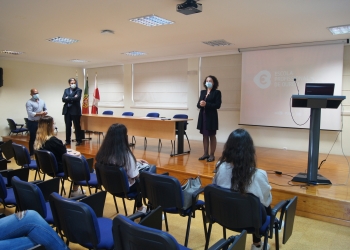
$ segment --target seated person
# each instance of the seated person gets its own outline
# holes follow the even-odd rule
[[[0,249],[10,249],[14,250],[27,249],[31,248],[39,244],[43,246],[48,250],[60,250],[69,249],[63,241],[58,235],[51,227],[37,212],[32,210],[27,210],[29,211],[24,211],[13,214],[0,219]]]
[[[36,139],[34,143],[34,150],[45,150],[49,151],[53,153],[56,159],[58,167],[58,172],[63,172],[63,163],[62,158],[63,154],[67,153],[66,146],[58,138],[54,136],[54,131],[55,127],[53,118],[50,116],[45,116],[40,118],[38,122],[38,128],[36,136]],[[73,185],[73,189],[70,195],[73,197],[85,194],[85,190],[81,190],[78,185]]]
[[[242,129],[237,129],[230,134],[224,146],[224,150],[217,164],[216,171],[213,181],[213,183],[221,187],[231,189],[239,192],[243,194],[250,193],[258,197],[265,208],[262,212],[262,221],[266,221],[266,214],[271,214],[271,209],[270,205],[272,200],[271,189],[266,172],[263,170],[256,168],[256,157],[255,150],[252,138],[246,130]],[[263,249],[263,243],[261,242],[261,238],[257,238],[253,233],[253,243],[251,248],[252,250],[259,249]],[[266,249],[270,249],[269,244]]]
[[[128,140],[127,129],[123,124],[116,123],[111,125],[108,130],[103,142],[96,155],[96,164],[104,165],[109,166],[115,166],[116,168],[123,167],[125,170],[128,176],[130,191],[138,191],[139,189],[138,184],[136,180],[139,176],[139,171],[137,167],[137,162],[144,164],[148,164],[148,162],[142,159],[136,159],[130,149]],[[140,212],[146,212],[146,207],[143,207],[141,193],[137,198],[136,202],[137,206],[137,210]],[[155,172],[155,166],[151,166],[149,172]]]

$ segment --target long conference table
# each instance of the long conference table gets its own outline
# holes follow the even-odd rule
[[[137,136],[151,138],[156,138],[176,141],[176,130],[178,137],[177,148],[174,146],[172,151],[170,155],[172,156],[189,153],[190,151],[184,151],[184,126],[188,121],[193,119],[177,119],[146,117],[120,116],[102,115],[89,114],[85,114],[81,116],[81,126],[82,130],[91,131],[101,132],[106,133],[110,126],[115,123],[122,123],[127,127],[128,131],[128,135],[133,136]]]

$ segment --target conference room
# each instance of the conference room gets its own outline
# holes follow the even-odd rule
[[[348,140],[349,132],[350,49],[348,44],[349,34],[333,35],[328,28],[339,25],[348,25],[350,21],[347,11],[350,7],[348,1],[300,1],[288,3],[277,1],[263,2],[219,1],[200,0],[202,12],[186,15],[177,11],[177,5],[184,1],[131,1],[119,2],[107,0],[102,3],[96,1],[44,3],[35,1],[30,4],[22,0],[3,2],[0,14],[2,37],[0,41],[0,67],[2,71],[2,85],[0,89],[0,132],[3,141],[10,139],[28,147],[28,135],[8,136],[10,130],[6,119],[10,118],[22,125],[27,115],[25,104],[30,98],[30,89],[36,88],[47,105],[48,114],[53,117],[58,131],[57,137],[64,142],[65,136],[62,96],[64,89],[69,87],[67,80],[72,77],[77,79],[78,87],[89,95],[89,117],[94,103],[94,91],[99,90],[98,116],[105,117],[102,113],[108,110],[113,112],[112,117],[122,117],[123,112],[134,112],[133,119],[144,119],[148,113],[157,112],[164,123],[174,121],[175,114],[186,114],[188,118],[186,132],[189,142],[184,138],[182,143],[185,154],[172,156],[174,140],[178,141],[176,134],[171,138],[161,138],[161,149],[158,134],[143,136],[137,133],[135,146],[131,148],[134,155],[156,165],[158,173],[167,172],[181,182],[190,177],[200,176],[203,186],[209,185],[214,175],[215,165],[231,132],[238,128],[245,128],[253,138],[257,156],[257,167],[266,171],[272,188],[272,205],[298,195],[297,212],[292,237],[283,248],[336,249],[349,243],[347,237],[341,237],[349,228],[350,199],[347,194],[349,173],[348,158],[350,147]],[[334,83],[334,96],[345,96],[338,108],[321,110],[317,173],[328,179],[332,184],[326,185],[291,181],[297,174],[308,172],[310,132],[310,108],[297,108],[292,106],[292,96],[305,94],[305,83]],[[222,103],[218,113],[219,128],[216,133],[217,143],[214,162],[198,161],[203,154],[202,136],[197,129],[198,110],[197,103],[207,75],[217,76],[222,97]],[[104,121],[100,129],[93,128],[91,133],[86,133],[81,147],[72,143],[70,148],[79,151],[88,158],[94,157],[105,134],[107,125]],[[199,215],[192,222],[188,248],[204,249],[203,225]],[[170,20],[171,24],[148,27],[130,20],[151,14]],[[172,222],[183,218],[169,216],[170,233],[182,244],[184,239],[183,220],[174,226]],[[113,200],[107,195],[105,216],[110,217],[116,216]],[[47,40],[55,37],[71,38],[78,41],[71,44],[61,44]],[[222,229],[216,228],[216,236],[212,236],[211,244],[222,236]],[[18,168],[13,158],[7,168]],[[127,52],[143,52],[137,56],[128,56]],[[316,237],[316,241],[308,242],[309,235]],[[332,240],[325,239],[324,234],[332,235]],[[274,248],[274,240],[269,240],[270,245]],[[21,52],[16,55],[4,51]],[[309,230],[306,225],[313,227],[316,231]],[[129,133],[129,143],[134,134]],[[248,236],[247,250],[251,240]],[[228,236],[236,233],[228,231]]]

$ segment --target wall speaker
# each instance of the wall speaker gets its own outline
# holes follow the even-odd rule
[[[3,70],[4,69],[0,68],[0,87],[4,86],[3,85]]]

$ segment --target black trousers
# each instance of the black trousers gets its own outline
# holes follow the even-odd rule
[[[29,146],[30,155],[31,157],[34,153],[34,143],[36,138],[36,134],[38,127],[38,121],[32,121],[28,120],[27,125],[27,127],[29,131],[30,135]]]
[[[75,130],[75,135],[77,143],[78,142],[82,142],[82,136],[80,122],[81,115],[72,115],[68,113],[63,117],[65,118],[66,134],[66,142],[69,143],[71,142],[71,130],[72,122],[73,122]]]

